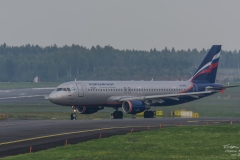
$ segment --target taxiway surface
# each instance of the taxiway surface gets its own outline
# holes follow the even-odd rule
[[[44,87],[46,88],[36,88],[18,89],[14,89],[0,90],[0,99],[1,103],[11,103],[32,102],[39,102],[48,101],[47,96],[56,88],[52,88],[48,87],[49,88]]]
[[[163,128],[166,127],[184,125],[203,125],[210,124],[226,123],[230,124],[231,120],[233,124],[240,124],[240,118],[173,118],[155,118],[153,119],[122,119],[116,120],[111,119],[99,120],[78,120],[74,121],[66,120],[5,120],[0,121],[0,157],[4,157],[10,155],[14,155],[22,153],[29,153],[29,147],[32,146],[32,150],[33,152],[58,146],[62,146],[67,142],[71,144],[82,142],[93,139],[98,139],[101,133],[102,138],[107,137],[118,134],[124,134],[128,133],[134,128],[134,132],[139,131],[156,129],[160,129],[160,123]]]

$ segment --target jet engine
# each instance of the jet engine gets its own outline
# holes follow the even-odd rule
[[[122,109],[125,113],[130,114],[135,114],[143,111],[146,110],[146,106],[144,102],[143,101],[133,100],[127,100],[129,101],[124,101],[122,104]]]
[[[91,114],[97,112],[97,111],[102,109],[105,107],[93,106],[76,106],[76,109],[78,113],[83,114]]]

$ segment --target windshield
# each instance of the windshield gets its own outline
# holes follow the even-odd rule
[[[56,91],[71,91],[70,88],[57,88]]]

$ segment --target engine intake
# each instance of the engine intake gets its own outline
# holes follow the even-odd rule
[[[94,106],[76,106],[76,109],[78,113],[83,114],[92,114],[98,111],[99,110],[103,109],[105,107],[98,107],[100,106],[94,107],[96,106],[92,107]]]
[[[129,101],[124,101],[122,104],[122,109],[125,113],[129,114],[133,114],[141,112],[145,110],[146,108],[146,106],[144,102],[136,100],[127,100]]]

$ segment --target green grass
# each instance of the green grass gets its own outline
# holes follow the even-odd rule
[[[70,119],[70,115],[72,111],[71,107],[55,105],[47,101],[40,104],[31,103],[11,104],[0,104],[0,114],[8,114],[9,119],[61,119]],[[87,119],[109,119],[110,117],[110,112],[112,112],[115,110],[111,108],[107,108],[105,109],[93,114],[78,114],[77,112],[77,119],[82,119],[80,120]],[[130,118],[133,115],[125,114],[124,117]],[[1,121],[1,116],[0,119]]]
[[[121,136],[113,136],[109,138],[104,138],[81,143],[74,145],[69,145],[29,154],[25,154],[11,157],[5,157],[6,160],[15,160],[40,159],[38,160],[47,159],[62,159],[87,160],[91,159],[104,160],[112,159],[116,160],[129,159],[146,160],[151,159],[155,160],[162,159],[191,159],[196,160],[209,159],[213,160],[230,159],[240,159],[240,156],[234,155],[239,153],[240,148],[235,147],[240,147],[240,125],[225,125],[196,126],[192,127],[188,126],[164,128],[156,131],[146,131],[135,133],[131,133]],[[229,145],[235,148],[224,148],[224,145]],[[234,151],[238,151],[235,153],[230,153]]]

